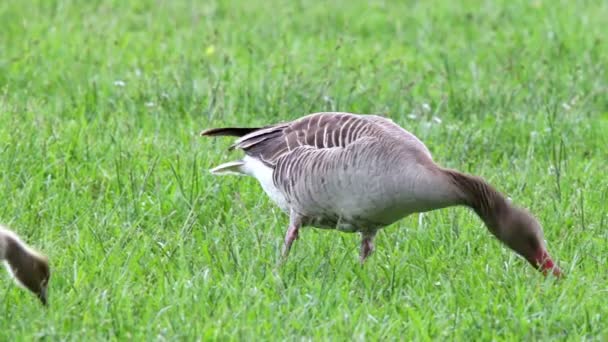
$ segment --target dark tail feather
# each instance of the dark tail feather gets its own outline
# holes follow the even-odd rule
[[[201,136],[232,136],[241,137],[262,128],[248,128],[230,127],[225,128],[215,128],[206,130],[200,133]]]

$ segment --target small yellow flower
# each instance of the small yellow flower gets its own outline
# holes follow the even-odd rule
[[[215,47],[212,45],[211,45],[206,48],[205,53],[208,56],[210,56],[214,54],[215,52]]]

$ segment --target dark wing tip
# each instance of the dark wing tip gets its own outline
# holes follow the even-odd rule
[[[224,128],[215,128],[204,130],[199,134],[202,136],[233,136],[240,137],[248,134],[255,131],[259,130],[261,128],[252,128],[230,127],[226,127]]]
[[[220,128],[221,129],[215,128],[211,128],[213,129],[206,129],[200,132],[200,136],[211,136],[218,135],[217,132],[219,130],[223,130]]]

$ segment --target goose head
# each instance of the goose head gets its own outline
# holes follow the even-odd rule
[[[18,282],[37,296],[45,307],[48,303],[48,293],[47,291],[50,278],[50,269],[48,259],[44,256],[34,253],[28,254],[30,255],[20,257],[17,263],[8,263],[14,276]]]
[[[562,277],[562,272],[555,264],[547,251],[543,236],[543,230],[537,219],[528,211],[515,205],[493,187],[480,177],[464,174],[453,170],[443,169],[443,174],[447,175],[452,184],[456,187],[456,198],[463,204],[472,208],[479,217],[483,220],[489,231],[511,249],[523,257],[534,267],[546,275],[552,274],[557,277]]]
[[[561,271],[554,263],[546,249],[541,225],[535,217],[525,209],[509,205],[504,214],[498,219],[497,226],[498,237],[509,247],[524,258],[534,267],[546,275],[550,273],[557,277],[561,277]]]
[[[6,266],[18,284],[29,290],[37,296],[43,305],[47,305],[48,299],[48,295],[47,291],[51,273],[48,258],[27,246],[18,236],[11,231],[0,226],[0,259],[4,260]]]

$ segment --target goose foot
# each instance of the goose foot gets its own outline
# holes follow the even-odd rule
[[[362,239],[360,251],[360,262],[362,266],[369,255],[371,255],[374,250],[374,246],[373,241],[375,234],[375,233],[369,234],[371,233],[362,233]]]
[[[292,245],[295,240],[298,239],[299,235],[299,227],[294,226],[290,226],[287,231],[285,238],[282,254],[283,258],[287,258],[288,255]]]
[[[284,244],[282,252],[282,257],[284,261],[286,259],[290,251],[291,247],[293,243],[299,236],[299,230],[301,226],[301,219],[298,215],[292,214],[290,217],[290,223],[287,231],[285,237]]]

